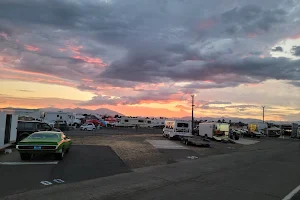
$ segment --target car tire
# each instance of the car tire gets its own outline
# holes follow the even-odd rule
[[[62,153],[56,153],[55,156],[56,160],[62,160],[64,156],[64,151],[60,152]]]
[[[82,129],[85,131],[87,131],[87,128]]]
[[[32,154],[26,153],[20,153],[21,160],[30,160],[32,156]]]

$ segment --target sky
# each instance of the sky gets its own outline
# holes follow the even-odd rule
[[[88,109],[107,108],[126,115],[147,116],[182,117],[191,115],[191,95],[195,94],[195,117],[217,117],[262,118],[262,106],[265,106],[265,120],[300,121],[300,0],[212,0],[208,1],[190,0],[74,0],[30,0],[26,1],[10,0],[0,0],[0,107],[41,108],[45,107],[66,108],[84,108]]]

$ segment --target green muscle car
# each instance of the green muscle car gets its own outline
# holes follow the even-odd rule
[[[47,131],[39,131],[41,132],[36,132],[32,134],[26,138],[22,140],[16,145],[16,149],[19,151],[21,159],[24,160],[28,160],[33,156],[31,155],[40,154],[54,154],[57,160],[62,160],[65,152],[66,154],[69,150],[72,142],[71,141],[63,132]]]

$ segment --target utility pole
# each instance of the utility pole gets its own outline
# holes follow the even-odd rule
[[[194,96],[196,95],[193,94],[191,95],[192,99],[192,133],[193,135],[194,127]]]
[[[263,124],[264,122],[264,112],[265,106],[262,106],[263,110]]]

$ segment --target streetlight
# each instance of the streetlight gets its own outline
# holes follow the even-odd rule
[[[262,106],[263,112],[263,124],[264,122],[264,112],[265,106]]]
[[[194,99],[195,95],[193,94],[191,95],[192,99],[192,133],[193,135],[194,127]]]

